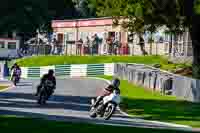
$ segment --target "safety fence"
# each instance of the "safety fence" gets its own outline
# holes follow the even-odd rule
[[[114,72],[116,76],[120,77],[122,79],[127,80],[131,83],[143,86],[143,87],[148,88],[153,91],[159,91],[163,94],[168,95],[173,95],[186,100],[196,102],[200,102],[200,80],[198,80],[178,75],[177,75],[156,69],[152,67],[144,65],[132,64],[115,64],[115,68]]]
[[[90,47],[84,44],[78,44],[74,43],[70,44],[50,45],[29,45],[28,49],[22,52],[25,55],[80,55],[130,55],[141,55],[144,53],[141,49],[141,45],[137,45],[139,44],[135,42],[133,43],[129,43],[122,45],[123,44],[117,45],[99,44],[99,45],[92,47]],[[183,57],[192,56],[192,42],[186,41],[184,42],[177,42],[172,44],[172,46],[170,42],[160,42],[148,43],[148,42],[144,44],[143,48],[146,54],[151,55],[170,55],[174,57],[179,57],[179,56]]]
[[[111,64],[107,63],[109,64],[79,64],[59,65],[51,66],[33,67],[22,67],[22,78],[38,78],[42,76],[42,75],[46,73],[51,69],[55,71],[55,75],[57,76],[74,77],[90,76],[103,75],[112,76],[114,73],[114,64],[110,63]]]

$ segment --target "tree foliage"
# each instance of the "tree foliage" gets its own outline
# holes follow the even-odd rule
[[[75,11],[74,5],[71,0],[61,0],[57,1],[53,0],[6,0],[1,2],[0,9],[0,15],[1,19],[0,24],[0,31],[1,33],[15,30],[19,32],[33,32],[42,25],[49,26],[50,23],[52,19],[63,19],[67,17],[72,17],[76,16]]]
[[[200,41],[199,37],[200,31],[200,0],[90,0],[90,1],[96,9],[97,15],[102,16],[112,16],[116,22],[120,22],[118,20],[122,18],[125,20],[123,25],[131,31],[137,32],[141,32],[147,30],[153,32],[157,27],[165,25],[170,33],[176,35],[183,32],[186,28],[189,29],[191,35],[192,41],[194,59],[193,60],[193,76],[196,78],[200,78]]]
[[[176,32],[180,31],[185,28],[183,27],[189,26],[188,21],[184,21],[187,19],[182,15],[183,13],[183,0],[90,0],[96,8],[97,10],[97,15],[102,16],[111,16],[114,18],[119,18],[119,16],[123,16],[126,20],[127,18],[131,21],[126,21],[125,26],[129,28],[129,30],[135,31],[137,32],[146,31],[144,30],[152,31],[154,32],[156,28],[160,26],[165,25],[172,31],[176,31]]]
[[[81,18],[85,18],[96,17],[96,8],[92,5],[94,4],[91,4],[89,0],[73,0],[73,2],[74,2],[76,6],[75,6],[79,14],[78,16]]]

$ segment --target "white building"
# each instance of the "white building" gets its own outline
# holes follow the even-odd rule
[[[20,47],[20,41],[16,39],[8,38],[0,38],[0,58],[12,57],[15,58],[13,57],[18,57],[18,51]]]

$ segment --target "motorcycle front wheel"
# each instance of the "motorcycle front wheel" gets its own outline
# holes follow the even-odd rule
[[[89,114],[90,117],[92,118],[96,118],[97,116],[96,109],[93,107],[91,107]]]
[[[42,91],[39,96],[38,104],[40,104],[41,105],[46,103],[46,97],[45,92]]]

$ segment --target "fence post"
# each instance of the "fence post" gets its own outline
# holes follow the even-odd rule
[[[4,63],[0,63],[0,80],[3,80],[4,78]]]

